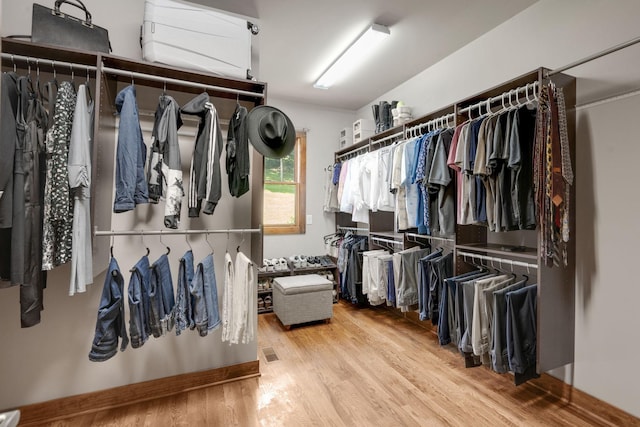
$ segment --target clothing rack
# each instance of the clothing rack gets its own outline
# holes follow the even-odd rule
[[[406,129],[407,136],[411,135],[412,136],[418,136],[422,133],[422,129],[426,127],[426,128],[430,128],[432,125],[436,125],[437,127],[441,127],[449,123],[450,119],[455,119],[455,113],[450,113],[445,115],[438,117],[428,121]]]
[[[203,234],[215,234],[248,233],[262,233],[262,228],[256,229],[222,229],[200,230],[125,230],[114,231],[114,230],[106,231],[94,230],[94,236],[116,236],[139,235],[180,235]]]
[[[514,106],[511,104],[512,96],[516,96],[516,102],[519,98],[518,94],[523,91],[525,92],[525,96],[529,102],[530,101],[528,97],[530,87],[533,91],[533,100],[537,100],[537,96],[536,88],[540,84],[536,81],[516,88],[498,95],[468,106],[458,110],[458,114],[463,114],[468,113],[475,109],[480,113],[482,108],[485,108],[486,113],[491,113],[490,109],[490,105],[498,101],[502,102],[503,107],[506,107],[504,102],[508,101],[510,106]]]
[[[110,74],[131,77],[133,84],[135,79],[150,81],[154,81],[169,84],[198,88],[204,90],[216,91],[246,96],[254,98],[264,98],[265,94],[218,86],[209,85],[190,81],[153,75],[149,74],[123,70],[109,67],[101,66],[101,72]]]
[[[469,252],[461,251],[457,251],[457,256],[468,257],[478,260],[483,260],[492,263],[496,262],[500,264],[504,263],[510,265],[511,267],[516,266],[523,267],[529,269],[536,269],[538,268],[537,264],[533,264],[516,261],[510,259],[506,259],[477,254]]]
[[[53,69],[54,73],[56,70],[56,66],[64,67],[68,67],[73,74],[75,68],[82,70],[92,71],[96,71],[97,67],[93,65],[88,65],[84,64],[74,63],[63,61],[59,61],[47,59],[35,58],[21,55],[17,55],[5,53],[0,54],[3,59],[11,60],[15,64],[15,60],[19,61],[26,62],[28,66],[33,62],[37,68],[41,64],[49,65]]]

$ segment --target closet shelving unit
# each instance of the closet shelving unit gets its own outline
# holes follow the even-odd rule
[[[539,229],[502,232],[490,232],[487,227],[479,225],[456,225],[455,236],[420,236],[414,230],[398,231],[395,226],[396,222],[392,215],[377,221],[376,214],[371,213],[370,236],[391,237],[395,240],[406,242],[424,242],[440,246],[444,245],[454,251],[454,273],[459,274],[471,270],[474,263],[488,265],[500,263],[528,276],[530,282],[538,285],[537,300],[537,364],[536,369],[539,374],[574,362],[575,308],[575,237],[574,233],[567,247],[568,261],[566,266],[548,266],[540,259],[541,235]],[[541,85],[549,81],[547,69],[539,68],[444,108],[404,124],[402,133],[405,138],[412,136],[417,127],[453,114],[455,118],[450,124],[457,125],[469,119],[469,114],[477,113],[477,109],[468,111],[467,107],[480,104],[514,90],[536,82]],[[566,103],[567,119],[572,165],[575,172],[575,119],[576,79],[566,74],[554,73],[549,79],[557,86],[563,88]],[[334,153],[336,161],[357,154],[363,150],[372,151],[379,148],[375,141],[390,135],[386,133],[372,136],[368,140]],[[575,233],[575,183],[570,194],[570,232]],[[337,213],[335,222],[339,226],[347,226],[350,219],[349,214]],[[478,366],[477,360],[468,356],[465,361],[467,367]],[[492,112],[499,104],[494,102]],[[391,133],[399,131],[395,128]]]
[[[305,267],[295,268],[290,261],[287,262],[288,268],[285,270],[265,271],[267,272],[259,271],[258,274],[258,280],[271,279],[281,277],[330,272],[333,276],[333,287],[336,293],[334,299],[334,303],[338,302],[339,289],[339,285],[337,265],[334,263],[328,265],[316,267]],[[273,288],[271,287],[268,289],[262,290],[258,290],[258,296],[261,297],[271,296]],[[269,313],[273,311],[273,307],[266,308],[258,309],[258,314]]]
[[[2,37],[2,66],[5,71],[13,69],[14,65],[22,71],[31,69],[33,79],[36,75],[36,67],[43,73],[42,81],[49,81],[55,73],[60,81],[62,74],[68,79],[71,75],[76,84],[84,83],[88,78],[96,107],[94,130],[92,182],[92,222],[98,230],[111,230],[111,219],[113,195],[113,182],[115,171],[114,154],[116,147],[116,112],[114,100],[119,90],[133,82],[136,88],[137,101],[142,116],[144,111],[154,112],[158,96],[162,90],[169,91],[180,104],[203,91],[209,93],[221,119],[230,117],[237,102],[249,109],[266,103],[267,83],[223,77],[218,75],[124,58],[114,55],[65,48],[39,44]],[[251,210],[250,229],[259,229],[262,222],[262,191],[254,191],[263,187],[263,158],[252,149],[251,168]],[[262,260],[262,233],[250,233],[251,245],[251,259]],[[94,244],[94,264],[103,268],[109,255],[109,245]],[[246,224],[226,224],[243,229],[248,228]],[[27,57],[28,61],[16,58]]]

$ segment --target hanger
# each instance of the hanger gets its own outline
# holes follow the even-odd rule
[[[17,69],[16,64],[14,59],[14,55],[11,55],[11,59],[13,66],[13,72],[16,73],[17,73]]]
[[[114,257],[113,253],[114,243],[115,237],[114,239],[114,234],[111,234],[110,239],[110,255],[112,259]],[[110,231],[113,233],[113,230]]]
[[[165,244],[162,240],[162,236],[163,230],[160,230],[159,240],[162,245],[166,247],[167,250],[166,255],[169,255],[170,251],[171,250],[169,246]]]
[[[237,247],[237,251],[239,254],[240,250],[240,246],[244,243],[245,239],[244,232],[241,233],[242,239],[240,243]]]
[[[225,251],[226,253],[230,252],[228,250],[228,246],[229,242],[230,234],[231,233],[227,232],[227,238]]]
[[[141,236],[141,240],[142,244],[146,249],[146,256],[149,256],[150,254],[150,250],[148,246],[146,244],[144,240],[144,230],[142,229],[140,234]]]
[[[214,252],[214,249],[212,245],[211,244],[208,239],[209,233],[206,233],[205,236],[205,240],[207,244],[211,250],[211,254],[215,253]]]
[[[191,251],[193,250],[191,246],[189,241],[188,240],[188,234],[186,233],[184,234],[185,240],[185,241],[187,245]]]
[[[90,87],[90,80],[89,69],[87,66],[86,71],[86,80],[85,85],[87,94],[89,101],[93,101],[93,100]]]
[[[70,69],[71,73],[71,84],[74,89],[75,89],[76,86],[75,85],[73,64],[69,64]]]

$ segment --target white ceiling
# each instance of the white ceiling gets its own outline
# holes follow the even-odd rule
[[[235,0],[191,0],[192,2],[250,17],[258,17],[260,32],[253,40],[259,47],[260,57],[259,80],[268,82],[268,96],[336,108],[356,110],[472,41],[533,4],[536,0],[459,0],[455,2],[439,0]],[[326,67],[371,23],[387,24],[392,36],[352,76],[347,76],[328,90],[314,89],[313,84]]]

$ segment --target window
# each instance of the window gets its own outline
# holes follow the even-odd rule
[[[296,142],[294,150],[286,157],[281,159],[264,158],[264,189],[263,218],[265,234],[305,234],[305,211],[306,195],[305,191],[306,171],[306,134],[299,131],[296,135]]]

